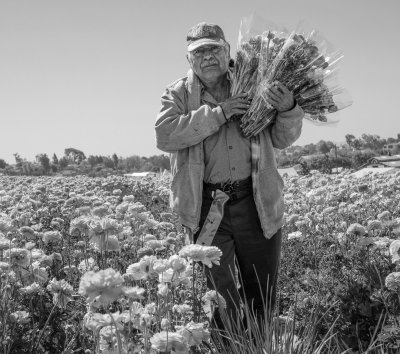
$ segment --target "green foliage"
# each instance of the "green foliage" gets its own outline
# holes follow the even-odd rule
[[[6,160],[0,159],[0,169],[4,169],[8,164],[4,161]]]

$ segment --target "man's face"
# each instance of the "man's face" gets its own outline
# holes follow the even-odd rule
[[[201,80],[206,82],[210,81],[214,81],[218,79],[226,73],[228,69],[229,61],[229,45],[227,44],[226,46],[206,45],[198,48],[188,53],[187,57],[191,67],[194,72]]]

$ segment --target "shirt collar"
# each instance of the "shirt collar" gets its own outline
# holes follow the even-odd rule
[[[226,77],[230,85],[232,84],[233,68],[229,67],[227,73],[226,72]],[[206,88],[203,83],[199,80],[201,91],[201,95],[205,94]]]

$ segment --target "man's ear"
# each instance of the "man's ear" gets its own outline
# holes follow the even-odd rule
[[[193,69],[193,65],[189,54],[188,52],[186,55],[186,58],[189,64],[191,69]]]

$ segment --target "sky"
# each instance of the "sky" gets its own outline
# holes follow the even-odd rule
[[[63,155],[65,148],[76,148],[88,155],[148,156],[163,154],[155,145],[154,123],[161,105],[160,97],[168,84],[186,75],[189,68],[186,58],[186,34],[193,25],[203,21],[221,25],[234,57],[241,19],[252,13],[292,30],[302,21],[321,32],[333,45],[344,53],[339,72],[339,83],[349,91],[354,104],[339,113],[339,123],[334,127],[318,127],[304,121],[302,134],[294,145],[303,145],[324,140],[344,143],[346,134],[376,134],[384,138],[395,137],[400,133],[400,116],[398,112],[400,72],[399,67],[400,1],[396,0],[261,0],[231,1],[219,0],[172,0],[166,1],[100,0],[0,0],[0,158],[14,164],[14,152],[32,162],[39,153]]]

